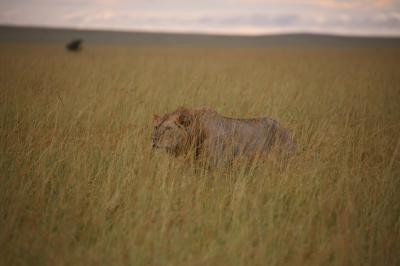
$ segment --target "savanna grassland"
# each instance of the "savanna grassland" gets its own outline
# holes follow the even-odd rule
[[[320,47],[252,48],[148,47],[87,45],[81,54],[69,54],[58,44],[2,44],[0,50],[0,264],[9,265],[400,265],[400,48]],[[293,133],[298,153],[284,170],[271,161],[261,162],[249,172],[239,166],[211,171],[195,171],[183,161],[151,149],[152,116],[172,111],[181,106],[210,106],[225,116],[242,117],[269,116],[279,121]]]

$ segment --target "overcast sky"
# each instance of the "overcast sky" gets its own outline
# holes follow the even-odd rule
[[[400,0],[231,0],[97,0],[0,0],[0,24],[7,24],[83,28],[164,31],[239,34],[259,34],[283,32],[310,32],[367,35],[391,35],[400,36]]]

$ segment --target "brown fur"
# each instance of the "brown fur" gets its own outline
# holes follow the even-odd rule
[[[294,153],[294,145],[290,136],[287,130],[279,125],[278,121],[268,118],[240,119],[224,117],[220,115],[212,109],[206,107],[196,108],[190,108],[180,107],[176,111],[167,114],[162,117],[154,116],[154,128],[152,138],[154,148],[161,148],[177,156],[186,155],[184,156],[192,155],[194,159],[206,158],[211,165],[218,165],[222,162],[231,162],[237,158],[243,158],[247,160],[252,160],[260,157],[265,157],[273,151],[278,151],[281,156],[286,159]]]

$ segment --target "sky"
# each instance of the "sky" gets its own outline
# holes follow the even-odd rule
[[[400,36],[400,0],[230,0],[83,0],[0,0],[0,24],[75,28],[82,29],[102,29],[177,32],[188,32],[222,34],[235,34],[252,35],[276,33],[324,33],[350,35]]]

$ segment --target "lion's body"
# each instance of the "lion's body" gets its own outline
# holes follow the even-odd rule
[[[230,162],[236,158],[243,158],[247,160],[252,160],[259,157],[265,157],[273,151],[276,151],[285,158],[289,157],[294,151],[294,145],[290,136],[287,130],[279,125],[275,120],[268,118],[244,119],[229,118],[220,115],[216,112],[207,108],[187,109],[189,108],[179,108],[178,110],[166,115],[158,121],[158,129],[165,124],[169,126],[176,125],[175,132],[170,131],[175,143],[169,149],[177,156],[183,154],[193,154],[195,159],[205,158],[213,165],[217,165],[222,162]],[[167,143],[174,143],[170,140],[166,140]],[[180,140],[176,141],[178,134]],[[175,145],[177,141],[179,144]]]

